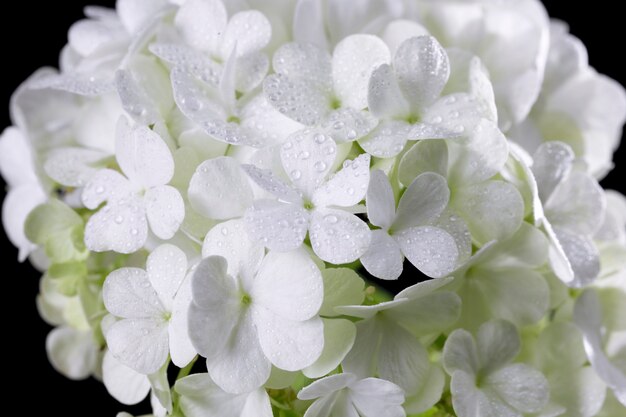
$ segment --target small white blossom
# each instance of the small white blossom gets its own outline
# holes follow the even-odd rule
[[[322,417],[330,415],[357,417],[402,417],[407,416],[402,406],[404,399],[402,388],[386,380],[374,378],[367,378],[359,380],[354,374],[344,373],[326,377],[316,381],[301,390],[297,397],[302,400],[316,400],[307,410],[304,417]]]
[[[184,203],[178,191],[167,184],[174,174],[174,163],[170,151],[158,134],[145,127],[129,127],[125,119],[121,119],[118,126],[116,145],[116,159],[124,175],[110,169],[101,170],[86,184],[82,196],[83,203],[87,208],[95,210],[105,201],[106,205],[90,218],[85,230],[85,241],[88,248],[94,251],[102,251],[113,250],[120,253],[132,253],[141,248],[147,240],[148,224],[155,235],[163,239],[168,239],[174,236],[184,217]]]

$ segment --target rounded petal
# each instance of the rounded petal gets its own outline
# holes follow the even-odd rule
[[[561,181],[570,173],[575,157],[574,153],[570,146],[561,142],[548,142],[539,146],[533,156],[533,160],[532,171],[536,179],[539,186],[539,195],[542,201],[547,201],[554,190]]]
[[[434,406],[441,399],[446,382],[446,377],[440,366],[431,364],[428,374],[425,377],[421,387],[416,394],[406,394],[407,398],[404,407],[407,413],[422,413]]]
[[[383,379],[373,378],[367,378],[354,383],[349,386],[350,393],[350,397],[355,407],[363,417],[404,417],[406,414],[402,406],[405,400],[403,389],[393,383]]]
[[[374,157],[383,158],[392,158],[401,153],[404,149],[410,136],[411,126],[406,122],[402,120],[382,121],[378,127],[365,137],[359,140],[359,144],[363,149]]]
[[[310,44],[324,51],[328,49],[328,41],[325,29],[325,20],[323,4],[315,0],[301,0],[296,3],[294,14],[292,30],[293,30],[293,39],[299,44]]]
[[[230,335],[225,337],[225,346],[220,353],[207,360],[207,368],[211,377],[220,388],[228,393],[237,394],[247,393],[261,386],[268,380],[271,370],[271,364],[263,350],[259,341],[263,336],[263,331],[256,328],[252,317],[245,315],[239,322]],[[215,321],[223,320],[218,315]],[[282,327],[278,330],[289,330]],[[271,339],[276,343],[278,339]],[[290,354],[295,355],[291,350]],[[322,329],[320,324],[320,334]]]
[[[487,376],[485,380],[485,384],[494,391],[496,398],[504,401],[516,410],[522,413],[533,413],[538,412],[548,403],[549,397],[549,385],[542,373],[525,364],[512,364],[501,369]]]
[[[222,55],[227,56],[236,48],[237,57],[241,57],[256,52],[266,47],[270,41],[272,34],[272,27],[269,21],[261,12],[254,10],[247,10],[235,14],[229,21],[220,44]]]
[[[165,307],[171,311],[173,301],[186,275],[187,269],[187,259],[185,253],[176,246],[169,244],[165,244],[158,247],[148,256],[147,263],[147,274],[151,284]]]
[[[323,303],[319,312],[320,316],[332,317],[341,315],[335,311],[335,307],[339,306],[356,305],[361,305],[365,296],[364,292],[365,284],[363,280],[354,270],[347,268],[327,268],[322,271],[324,294]]]
[[[379,120],[373,116],[368,111],[362,110],[356,110],[352,108],[340,108],[330,113],[320,125],[332,138],[338,144],[350,142],[366,136],[378,125]]]
[[[85,243],[88,249],[95,252],[113,251],[125,254],[133,253],[140,249],[146,242],[148,230],[148,226],[143,202],[136,196],[128,195],[126,199],[111,202],[91,217],[87,223],[85,230]]]
[[[311,199],[315,190],[320,186],[330,170],[336,157],[337,151],[334,141],[324,133],[318,130],[306,129],[295,133],[289,137],[285,143],[281,148],[280,153],[282,164],[285,171],[295,186],[304,192],[304,198]]]
[[[136,268],[122,268],[114,271],[109,274],[104,284],[102,297],[106,308],[110,313],[118,317],[125,318],[160,318],[165,312],[162,302],[146,271]],[[163,285],[158,281],[159,286]]]
[[[304,375],[312,379],[322,377],[337,368],[351,349],[354,343],[356,335],[356,327],[351,321],[344,319],[322,319],[324,324],[324,347],[321,356],[311,365],[303,370]]]
[[[223,38],[223,34],[226,29],[228,18],[226,8],[221,0],[189,0],[181,7],[176,15],[175,24],[182,36],[188,44],[198,49],[214,53],[218,51]]]
[[[404,257],[397,242],[384,230],[373,230],[371,233],[371,242],[367,251],[361,256],[360,261],[369,273],[378,278],[388,280],[394,280],[399,278],[403,270]]]
[[[242,276],[253,276],[257,271],[262,261],[265,254],[264,247],[250,239],[246,232],[246,228],[243,220],[231,220],[217,225],[211,229],[205,238],[202,250],[202,256],[206,258],[210,256],[221,256],[227,260],[228,274],[233,277]]]
[[[372,224],[380,227],[386,230],[390,228],[395,216],[396,207],[395,206],[395,196],[389,180],[386,174],[380,170],[373,170],[370,175],[370,180],[366,197],[368,219]]]
[[[352,161],[348,160],[344,162],[342,169],[331,177],[328,181],[315,190],[312,201],[318,207],[327,207],[332,206],[349,207],[357,204],[364,199],[369,185],[370,177],[370,162],[371,158],[369,154],[362,154]]]
[[[173,363],[178,367],[182,369],[190,363],[196,355],[196,351],[190,339],[188,326],[189,308],[192,302],[192,295],[191,276],[188,276],[183,282],[177,292],[172,307],[170,323],[168,330],[169,334],[170,353]]]
[[[367,107],[368,86],[371,74],[377,67],[383,64],[388,64],[391,60],[389,49],[381,39],[375,36],[363,34],[356,34],[344,38],[335,48],[332,62],[334,89],[343,107],[350,107],[359,110]]]
[[[130,127],[126,119],[122,117],[118,123],[116,135],[116,158],[121,169],[133,184],[137,186],[152,187],[166,184],[172,179],[174,172],[174,161],[171,153],[167,145],[157,133],[146,126],[140,126]]]
[[[151,388],[150,383],[146,375],[141,374],[126,366],[114,358],[110,351],[107,351],[104,356],[102,367],[102,376],[103,382],[109,394],[118,401],[125,405],[132,405],[137,404],[146,398]]]
[[[410,108],[409,104],[404,97],[397,80],[396,75],[392,67],[387,64],[382,64],[373,71],[369,81],[368,94],[368,105],[369,109],[374,116],[381,118],[391,118],[406,117],[410,112]]]
[[[303,400],[312,400],[314,399],[328,396],[335,392],[343,389],[357,381],[357,377],[350,373],[341,373],[325,377],[313,382],[301,390],[298,394],[298,399]]]
[[[353,262],[363,255],[369,247],[371,240],[371,232],[365,223],[355,215],[340,210],[328,209],[316,209],[312,214],[311,218],[310,235],[311,242],[314,252],[323,260],[338,265]]]
[[[142,374],[149,375],[158,371],[167,361],[169,352],[167,324],[161,317],[153,319],[124,319],[112,324],[106,335],[107,345],[115,358],[125,365]]]
[[[260,344],[264,354],[274,366],[287,371],[298,371],[310,366],[320,357],[324,344],[324,333],[323,322],[318,316],[305,321],[295,321],[283,318],[262,306],[255,306],[252,313],[254,322],[257,330]]]
[[[521,341],[516,327],[508,321],[500,320],[491,320],[480,327],[476,338],[481,367],[481,371],[487,374],[497,370],[511,361],[518,355],[521,347]]]
[[[31,242],[25,233],[26,222],[30,213],[39,205],[46,201],[46,197],[39,186],[22,185],[15,188],[11,189],[4,200],[2,207],[2,223],[5,232],[10,241],[19,249],[18,260],[23,261],[36,249],[36,245]]]
[[[524,203],[521,194],[512,184],[494,180],[468,186],[458,190],[452,204],[466,222],[474,240],[483,244],[492,240],[503,240],[513,235],[521,225],[524,213]]]
[[[65,376],[73,380],[80,380],[85,379],[91,375],[95,370],[98,353],[98,349],[93,340],[93,336],[91,331],[79,331],[69,327],[58,327],[50,332],[46,339],[46,350],[49,361],[56,370]]]
[[[431,277],[438,278],[444,277],[456,269],[459,255],[458,248],[454,237],[444,230],[433,226],[422,226],[420,227],[412,227],[401,231],[393,235],[401,250],[404,255],[413,265],[426,275]]]
[[[165,240],[171,239],[179,229],[185,217],[185,204],[178,190],[170,186],[160,186],[149,189],[145,195],[146,214],[148,222],[153,233],[158,237]]]
[[[414,181],[416,177],[423,173],[430,172],[439,174],[445,177],[448,175],[448,148],[445,140],[425,140],[417,143],[405,153],[400,162],[398,170],[400,182],[408,187]]]
[[[295,250],[301,246],[307,234],[309,221],[309,214],[303,207],[292,204],[287,204],[271,200],[259,200],[254,203],[253,207],[246,212],[245,219],[247,230],[251,238],[257,241],[272,250],[283,252]]]
[[[441,214],[448,204],[450,196],[450,191],[446,179],[441,175],[434,173],[423,173],[416,178],[408,187],[399,202],[396,217],[392,227],[393,231],[402,231],[408,228],[416,226],[421,226],[436,218]]]
[[[287,184],[270,170],[266,170],[260,169],[253,165],[243,165],[242,167],[251,179],[261,188],[277,197],[281,201],[298,204],[302,204],[302,199],[298,191]]]
[[[204,162],[198,167],[189,184],[188,195],[191,205],[197,212],[210,219],[222,220],[242,216],[247,208],[251,207],[253,200],[253,193],[247,177],[239,164],[233,157],[218,157]]]
[[[422,109],[433,103],[440,95],[450,75],[449,61],[445,51],[435,38],[430,36],[422,36],[411,38],[402,43],[398,49],[394,58],[394,68],[397,75],[399,84],[406,98],[414,109]]]
[[[480,363],[476,343],[473,337],[468,331],[461,329],[457,329],[450,334],[444,346],[442,358],[442,363],[445,370],[449,375],[454,375],[457,371],[461,371],[469,375],[475,376],[480,370]]]
[[[82,201],[86,208],[93,210],[97,208],[104,202],[108,200],[118,200],[127,196],[130,192],[131,186],[128,180],[122,175],[116,171],[108,169],[97,171],[86,184],[82,193]]]
[[[575,234],[563,229],[555,229],[556,236],[561,247],[574,273],[574,279],[566,284],[571,287],[583,287],[594,281],[598,276],[600,272],[600,260],[598,251],[592,240],[583,235]]]
[[[327,51],[309,43],[299,43],[287,43],[277,50],[273,58],[273,67],[276,73],[283,74],[292,77],[305,79],[314,84],[321,90],[330,92],[332,88],[331,65],[331,58]]]
[[[49,177],[60,184],[71,187],[83,187],[98,171],[95,167],[110,155],[100,151],[81,148],[57,148],[49,153],[44,166],[44,170]]]
[[[309,81],[279,73],[267,77],[264,82],[263,87],[264,92],[270,104],[276,108],[280,113],[299,123],[309,126],[313,126],[319,123],[322,118],[331,110],[330,99],[325,91],[320,90],[318,86]]]

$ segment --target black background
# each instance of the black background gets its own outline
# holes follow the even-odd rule
[[[38,316],[35,306],[39,274],[27,264],[17,265],[17,252],[8,241],[0,227],[0,258],[3,270],[1,279],[3,300],[11,300],[12,308],[2,308],[0,345],[2,354],[2,381],[30,400],[23,403],[6,391],[2,403],[3,412],[15,408],[23,413],[49,415],[62,414],[66,417],[83,416],[114,416],[117,411],[125,410],[139,414],[147,409],[125,407],[110,398],[101,384],[93,380],[73,382],[56,373],[48,362],[45,352],[45,337],[50,329]],[[17,1],[5,2],[0,10],[3,20],[0,31],[2,61],[0,65],[0,129],[9,125],[8,106],[10,95],[20,83],[40,66],[57,66],[58,53],[66,42],[67,30],[73,22],[81,18],[83,5],[94,4],[112,7],[114,0],[66,1],[51,1],[25,2]],[[626,85],[626,62],[623,58],[624,20],[615,3],[605,2],[592,3],[563,0],[545,0],[550,16],[569,22],[572,33],[581,38],[590,51],[590,63],[599,71]],[[603,183],[606,188],[614,188],[626,194],[626,145],[616,153],[616,167]],[[4,192],[0,191],[0,200],[4,198]],[[0,183],[0,190],[4,190],[4,183]]]

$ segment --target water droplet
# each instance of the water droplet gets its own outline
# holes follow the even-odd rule
[[[443,120],[441,116],[436,116],[431,119],[431,123],[438,124],[442,122]]]
[[[227,228],[226,227],[222,227],[221,230],[221,234],[225,236],[227,236],[229,232]]]
[[[348,140],[353,140],[357,138],[357,132],[354,130],[350,130],[347,135]]]
[[[328,215],[326,216],[325,216],[324,220],[328,223],[332,224],[336,224],[338,222],[338,218],[334,215]]]
[[[279,220],[278,224],[281,228],[285,228],[289,226],[289,224],[287,220],[282,219],[280,220]]]
[[[458,134],[463,133],[465,131],[465,127],[461,125],[459,125],[454,128],[454,132]]]
[[[124,219],[121,215],[119,215],[114,219],[115,223],[119,224],[123,223]]]
[[[95,191],[96,191],[97,194],[101,194],[104,193],[105,190],[103,186],[98,186]]]
[[[347,189],[347,193],[350,195],[354,195],[355,193],[355,192],[354,188],[350,187]]]
[[[326,136],[322,134],[317,134],[314,139],[316,143],[321,144],[325,142],[326,140]]]
[[[326,163],[322,161],[319,161],[314,164],[314,168],[319,172],[323,172],[327,167],[327,165]]]
[[[134,228],[132,229],[131,230],[131,234],[134,236],[138,235],[138,230]]]
[[[310,153],[307,151],[302,151],[301,153],[300,151],[299,158],[302,160],[306,160],[310,158]]]
[[[340,130],[344,128],[345,127],[345,123],[340,121],[338,121],[334,123],[333,128],[336,130]]]
[[[291,176],[293,180],[298,180],[300,179],[302,175],[301,171],[297,170],[293,170],[291,173]]]

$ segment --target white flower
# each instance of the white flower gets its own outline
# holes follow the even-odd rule
[[[393,383],[382,379],[372,378],[358,379],[354,374],[344,373],[326,377],[316,381],[301,390],[298,394],[298,398],[302,400],[316,400],[305,412],[305,417],[345,416],[356,417],[404,417],[406,413],[402,407],[404,397],[402,389]]]
[[[598,73],[589,65],[587,52],[581,41],[568,33],[567,25],[558,21],[551,21],[550,47],[544,84],[539,98],[528,118],[512,130],[512,137],[532,154],[543,141],[564,141],[574,149],[577,156],[586,162],[588,172],[597,178],[603,178],[612,168],[612,156],[622,136],[622,127],[626,119],[626,94],[623,87],[612,79]]]
[[[338,150],[333,140],[318,130],[305,130],[292,135],[280,150],[282,165],[292,184],[288,185],[272,173],[249,165],[243,166],[247,173],[261,188],[276,197],[279,201],[267,199],[256,201],[245,217],[250,235],[273,250],[288,251],[300,247],[308,232],[313,250],[322,260],[336,264],[345,264],[356,260],[366,251],[370,243],[370,230],[364,222],[347,210],[361,202],[367,191],[370,175],[369,168],[370,156],[364,153],[351,161],[345,161],[341,170],[329,177]]]
[[[502,240],[510,237],[520,228],[524,215],[524,202],[518,190],[513,184],[494,177],[505,167],[509,154],[506,138],[494,123],[483,118],[473,129],[457,139],[420,141],[404,154],[401,160],[398,172],[400,182],[407,187],[422,172],[434,172],[446,177],[451,194],[450,209],[453,215],[461,217],[466,222],[473,242],[483,245],[492,240]],[[468,251],[470,242],[459,246],[461,257],[469,255]],[[458,236],[463,236],[462,226],[457,223]],[[457,242],[463,242],[462,238],[457,238]]]
[[[381,170],[372,171],[367,197],[367,208],[369,221],[380,228],[372,232],[372,242],[369,249],[361,258],[364,267],[374,276],[384,279],[397,279],[402,273],[404,257],[408,257],[409,261],[425,274],[432,277],[442,277],[456,269],[458,256],[458,249],[454,237],[443,229],[429,225],[433,220],[437,219],[447,206],[450,194],[445,178],[435,173],[424,173],[418,176],[403,194],[396,211],[394,194],[388,178]]]
[[[446,371],[452,377],[450,387],[454,409],[458,417],[481,417],[485,416],[514,417],[521,417],[525,414],[539,412],[549,401],[549,386],[544,376],[538,371],[525,364],[519,363],[509,363],[519,354],[521,343],[516,327],[505,321],[493,320],[482,325],[478,331],[476,339],[468,332],[462,329],[458,329],[452,332],[445,343],[443,354],[443,364]]]
[[[265,389],[259,388],[239,394],[232,394],[224,391],[216,385],[207,373],[188,376],[177,381],[174,387],[179,396],[179,406],[186,417],[202,417],[209,416],[232,417],[272,417],[272,408],[270,404],[270,399]]]
[[[460,301],[457,295],[449,291],[439,291],[439,289],[449,283],[452,279],[442,278],[417,284],[402,291],[391,301],[369,306],[342,306],[334,308],[338,312],[363,319],[357,323],[357,337],[353,347],[342,363],[343,370],[354,374],[362,378],[377,375],[398,385],[404,390],[407,400],[405,407],[409,413],[418,413],[425,411],[439,401],[444,385],[444,375],[439,367],[430,363],[427,351],[417,338],[430,337],[435,338],[458,320],[460,309]]]
[[[174,174],[174,163],[170,151],[158,134],[143,126],[129,127],[127,122],[123,117],[118,124],[116,144],[116,159],[124,175],[110,169],[99,171],[85,186],[82,196],[83,204],[90,209],[95,210],[104,202],[108,203],[89,219],[85,231],[85,243],[90,250],[98,252],[112,250],[121,253],[132,253],[141,248],[147,239],[148,223],[155,235],[162,239],[170,239],[178,229],[184,217],[184,203],[178,191],[167,184]]]
[[[600,269],[598,251],[592,240],[593,236],[603,223],[606,209],[606,200],[602,189],[594,178],[576,168],[572,149],[566,144],[558,142],[548,142],[540,146],[533,157],[532,171],[536,180],[538,197],[543,206],[543,213],[535,213],[551,241],[550,262],[557,276],[570,287],[581,287],[589,284],[598,276]]]
[[[369,82],[368,103],[371,113],[382,120],[379,127],[358,142],[366,151],[376,157],[389,158],[398,155],[404,148],[408,140],[459,137],[465,132],[471,131],[481,118],[490,117],[495,121],[495,115],[490,115],[488,106],[469,93],[456,93],[440,98],[450,76],[450,63],[446,52],[433,36],[420,36],[408,39],[400,45],[395,55],[392,66],[384,64],[375,69]],[[473,71],[479,71],[479,66],[472,66]]]
[[[364,110],[367,106],[367,92],[369,80],[373,70],[380,65],[390,61],[390,53],[384,42],[376,36],[359,34],[346,37],[336,47],[332,57],[325,51],[313,45],[292,43],[283,46],[274,55],[273,66],[276,73],[267,77],[264,83],[264,92],[269,102],[281,113],[302,124],[312,127],[320,127],[337,142],[353,141],[366,135],[378,124],[377,120]]]
[[[34,162],[30,145],[21,131],[16,128],[7,128],[0,138],[0,172],[9,187],[9,191],[3,203],[2,210],[2,223],[8,238],[19,250],[18,258],[22,263],[36,247],[25,235],[24,228],[28,214],[37,206],[45,202],[46,195],[36,174]]]
[[[586,289],[577,300],[574,308],[573,317],[574,322],[582,332],[585,351],[590,362],[596,372],[613,392],[618,401],[626,407],[626,370],[623,359],[626,348],[626,334],[624,330],[624,316],[617,311],[611,311],[605,307],[607,303],[601,304],[601,299],[597,291],[593,289]],[[623,285],[617,292],[618,303],[623,303],[626,289]],[[610,319],[612,326],[606,324]],[[615,358],[611,357],[613,352]]]
[[[115,358],[127,366],[143,374],[153,374],[165,364],[169,354],[176,366],[184,367],[193,359],[195,352],[187,336],[186,319],[187,309],[191,301],[190,285],[185,283],[187,268],[187,260],[183,252],[177,247],[166,244],[154,250],[147,259],[147,271],[137,268],[124,268],[114,271],[107,277],[103,290],[103,300],[108,311],[121,319],[111,326],[106,333],[107,344]]]
[[[53,329],[48,335],[46,339],[46,351],[49,361],[56,370],[67,377],[73,380],[82,380],[87,378],[96,372],[98,361],[98,347],[94,341],[93,332],[86,326],[77,328],[65,325]]]
[[[540,231],[526,223],[522,223],[517,233],[510,238],[487,245],[474,255],[469,261],[453,274],[455,279],[448,289],[456,291],[462,300],[462,311],[459,322],[459,327],[473,330],[491,318],[503,319],[520,326],[526,326],[537,322],[545,315],[550,305],[551,290],[540,270],[547,263],[548,241]]]
[[[250,242],[239,221],[226,222],[216,226],[207,237],[202,253],[207,257],[198,266],[193,276],[193,301],[189,311],[189,329],[193,344],[199,353],[207,358],[207,367],[212,379],[224,391],[237,394],[251,391],[265,383],[269,377],[271,365],[289,371],[296,371],[308,367],[318,359],[324,346],[323,324],[318,315],[323,296],[322,279],[318,268],[303,250],[286,253],[271,252],[265,256],[263,247]]]

